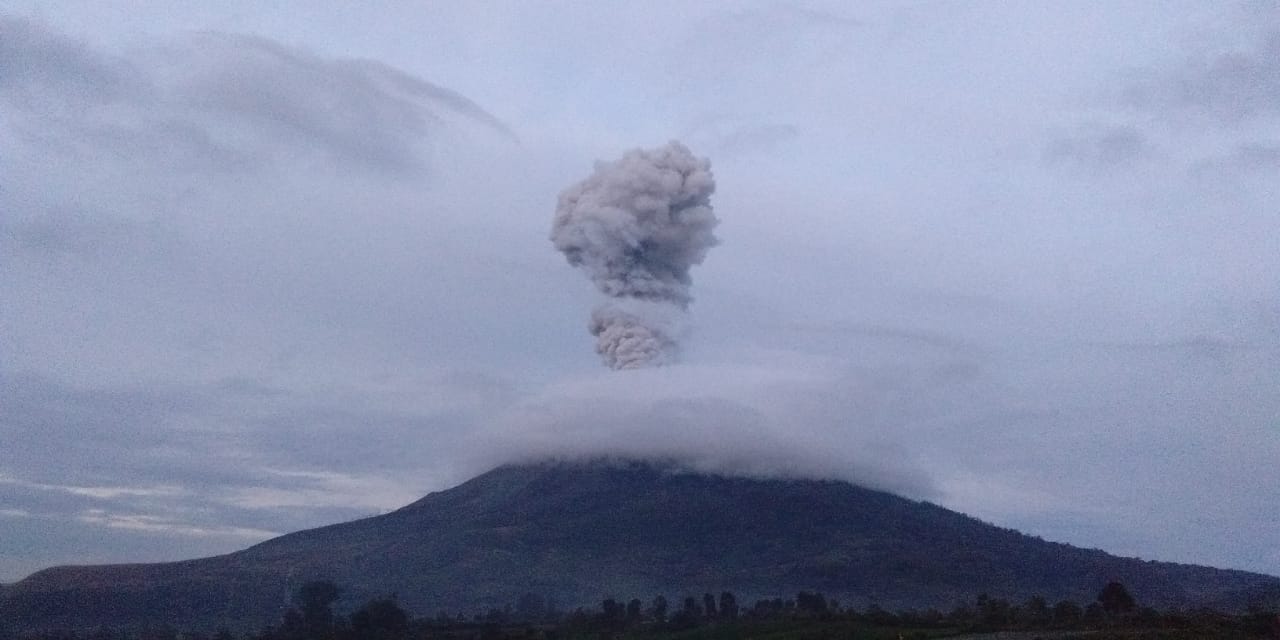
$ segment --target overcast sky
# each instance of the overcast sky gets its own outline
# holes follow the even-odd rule
[[[555,455],[671,456],[701,470],[843,478],[926,500],[1049,539],[1126,555],[1280,573],[1280,10],[1274,2],[870,3],[304,3],[9,0],[0,23],[0,581],[55,564],[166,560],[229,552],[281,533],[387,511],[503,462]],[[621,373],[602,367],[586,325],[601,297],[548,241],[557,195],[603,160],[674,139],[712,162],[720,243],[695,270],[680,364]]]

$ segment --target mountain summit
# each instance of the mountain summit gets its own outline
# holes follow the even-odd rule
[[[815,589],[852,606],[949,608],[980,593],[1019,600],[1033,595],[1088,603],[1109,580],[1122,581],[1141,604],[1159,607],[1209,605],[1239,610],[1253,593],[1280,588],[1280,579],[1248,572],[1129,559],[1050,542],[982,522],[941,507],[835,481],[732,478],[686,472],[673,467],[635,462],[590,462],[504,466],[385,515],[294,533],[224,556],[173,563],[52,568],[34,574],[4,591],[0,613],[18,628],[166,623],[181,627],[207,627],[224,622],[243,627],[278,620],[293,590],[310,579],[338,582],[351,602],[394,592],[406,608],[420,615],[501,608],[529,592],[551,597],[565,606],[594,603],[607,596],[645,598],[733,590],[743,602]]]

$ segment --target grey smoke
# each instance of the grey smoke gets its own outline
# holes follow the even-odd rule
[[[603,305],[593,311],[589,328],[591,334],[597,338],[597,351],[608,366],[615,369],[633,369],[651,365],[666,364],[673,361],[678,350],[678,344],[671,331],[653,318],[613,305]]]
[[[718,242],[712,231],[718,223],[709,201],[715,186],[708,159],[695,157],[682,143],[672,141],[660,148],[631,150],[614,162],[598,162],[591,176],[561,192],[550,238],[572,266],[583,268],[601,293],[616,299],[660,304],[683,311],[692,300],[690,269],[704,259],[708,250]],[[677,344],[669,329],[650,314],[607,304],[594,311],[589,331],[597,337],[597,349],[607,365],[617,370],[673,361]]]

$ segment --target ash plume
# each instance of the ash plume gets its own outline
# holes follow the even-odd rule
[[[652,365],[665,364],[673,362],[679,346],[672,331],[644,315],[613,305],[603,305],[593,311],[589,328],[591,334],[597,338],[596,350],[608,367],[615,369],[634,369]]]
[[[598,162],[591,176],[560,193],[550,239],[571,265],[584,269],[599,291],[614,299],[659,304],[682,311],[692,302],[690,268],[703,261],[708,250],[718,242],[712,231],[718,223],[709,201],[715,186],[708,159],[696,158],[686,147],[674,140],[661,148],[631,150],[615,162]],[[634,368],[673,361],[677,345],[673,332],[650,314],[605,304],[594,311],[589,331],[597,338],[597,349],[607,365],[615,369]]]

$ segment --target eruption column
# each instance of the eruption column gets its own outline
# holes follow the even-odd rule
[[[677,345],[666,310],[684,311],[692,300],[690,268],[702,262],[708,250],[718,242],[713,233],[718,221],[709,202],[715,186],[708,159],[697,158],[679,142],[672,141],[661,148],[631,150],[614,162],[598,162],[591,176],[561,192],[550,238],[557,249],[563,253],[570,264],[584,270],[600,291],[618,302],[600,306],[593,312],[589,330],[597,337],[597,351],[611,368],[623,370],[673,361]]]

